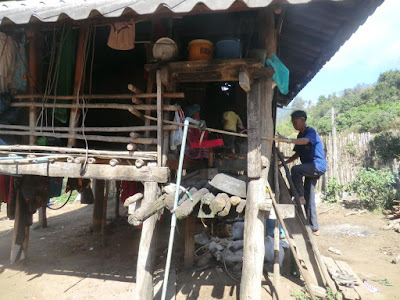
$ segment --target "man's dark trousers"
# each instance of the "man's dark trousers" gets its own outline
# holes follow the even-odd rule
[[[299,197],[304,196],[306,202],[305,207],[307,218],[312,230],[315,231],[319,230],[316,208],[315,199],[315,186],[319,177],[322,175],[315,167],[314,163],[305,163],[303,164],[294,166],[291,170],[291,175],[297,192]],[[303,177],[305,177],[304,182],[304,186],[303,183]]]

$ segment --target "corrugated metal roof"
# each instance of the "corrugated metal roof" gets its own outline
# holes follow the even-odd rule
[[[213,11],[224,10],[228,9],[235,2],[239,2],[244,4],[251,8],[267,7],[273,0],[200,0],[110,0],[27,0],[25,1],[9,1],[1,2],[0,7],[0,24],[7,23],[8,20],[16,24],[26,24],[36,20],[43,22],[55,22],[67,16],[74,20],[81,20],[86,19],[94,15],[101,15],[105,17],[119,17],[124,14],[132,11],[140,15],[153,14],[160,6],[168,9],[175,13],[186,13],[192,11],[197,4],[203,4]],[[313,0],[285,0],[290,4],[301,4],[310,2]],[[331,0],[334,1],[343,1],[341,0]]]
[[[189,13],[205,6],[214,11],[223,11],[237,5],[241,11],[246,6],[250,8],[258,8],[265,7],[272,3],[305,4],[303,5],[285,5],[285,12],[282,30],[278,38],[278,55],[290,70],[290,76],[289,95],[278,94],[278,102],[284,105],[289,103],[297,94],[314,76],[366,19],[384,0],[292,0],[152,0],[28,0],[26,1],[10,1],[0,2],[0,25],[13,24],[24,24],[36,22],[54,22],[70,18],[77,21],[99,16],[110,17],[119,17],[131,13],[141,15],[148,15],[158,12],[164,12],[169,10],[173,13]]]

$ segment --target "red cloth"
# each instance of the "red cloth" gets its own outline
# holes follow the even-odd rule
[[[138,186],[138,182],[134,181],[122,181],[121,188],[122,189],[120,201],[123,202],[129,197],[137,193],[142,191],[143,189]]]
[[[199,141],[193,142],[190,145],[190,147],[194,149],[205,148],[211,148],[223,146],[224,144],[222,139],[215,139],[211,140],[203,140],[200,146]]]

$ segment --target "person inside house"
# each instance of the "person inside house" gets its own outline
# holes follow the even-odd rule
[[[315,197],[315,188],[318,178],[325,173],[327,165],[322,142],[316,130],[306,125],[307,116],[306,111],[298,110],[291,113],[292,122],[293,126],[299,133],[296,139],[286,138],[280,135],[276,137],[280,139],[285,139],[286,142],[295,144],[293,151],[296,153],[285,162],[288,163],[295,161],[299,157],[301,161],[301,165],[292,166],[291,173],[294,184],[301,203],[305,208],[308,221],[314,234],[319,236],[319,229],[316,210]]]
[[[208,158],[209,154],[209,150],[206,148],[194,148],[193,145],[201,142],[199,141],[207,140],[208,131],[202,131],[197,128],[189,127],[187,135],[187,142],[185,150],[185,157],[191,159],[196,160]],[[199,104],[194,104],[188,106],[184,108],[185,117],[190,117],[195,120],[200,120],[200,112],[201,108]]]
[[[245,129],[239,116],[232,110],[228,110],[223,113],[223,129],[226,131],[235,132],[239,129],[241,131]],[[224,144],[225,148],[234,155],[235,153],[235,143],[236,137],[231,135],[228,135],[224,134],[223,136]]]

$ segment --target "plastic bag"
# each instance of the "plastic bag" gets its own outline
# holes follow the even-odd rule
[[[172,150],[176,150],[178,145],[181,145],[182,141],[183,133],[182,127],[180,126],[179,125],[177,130],[171,131],[170,136],[170,149]],[[178,111],[175,111],[175,115],[173,121],[175,122],[182,123],[180,113],[179,115]]]

